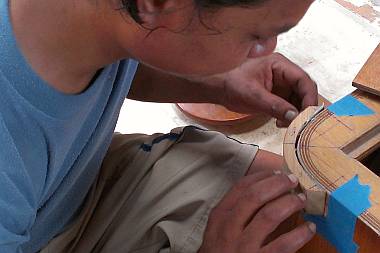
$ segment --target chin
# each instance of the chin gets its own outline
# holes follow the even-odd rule
[[[168,69],[161,69],[161,71],[163,71],[179,77],[187,77],[191,78],[198,77],[203,77],[215,75],[225,73],[230,71],[236,68],[241,65],[233,65],[235,66],[228,67],[224,67],[218,66],[218,68],[194,68],[188,67],[190,68],[181,68],[183,69],[178,68]],[[214,66],[216,65],[218,64],[214,64]]]
[[[167,62],[149,62],[139,61],[150,67],[159,71],[167,73],[175,76],[187,78],[202,77],[220,74],[228,72],[240,66],[244,61],[238,63],[228,64],[221,65],[220,62],[215,61],[208,63],[204,61],[199,64],[195,63],[191,65],[185,64],[181,64],[177,61],[178,65],[173,62],[169,63],[171,64],[167,64]],[[186,61],[186,59],[183,60]],[[189,62],[191,61],[187,60]]]

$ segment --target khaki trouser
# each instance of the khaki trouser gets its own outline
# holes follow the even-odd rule
[[[194,127],[176,128],[168,135],[157,134],[152,136],[142,135],[126,135],[116,134],[105,158],[100,173],[87,198],[82,211],[75,221],[61,234],[54,238],[40,253],[80,253],[175,252],[196,253],[201,244],[209,213],[236,181],[245,174],[257,151],[256,145],[242,144],[219,133],[198,129]]]

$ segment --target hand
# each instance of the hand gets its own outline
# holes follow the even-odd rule
[[[298,185],[297,179],[293,176],[289,177],[283,174],[274,174],[268,171],[259,171],[254,174],[249,175],[244,178],[231,190],[211,213],[209,219],[208,225],[205,232],[203,244],[197,253],[294,253],[308,242],[312,238],[315,233],[315,225],[311,223],[304,224],[287,233],[283,234],[272,241],[267,241],[279,225],[294,213],[305,207],[305,196],[288,193],[293,189]]]
[[[224,81],[224,95],[221,99],[220,103],[229,109],[237,112],[246,113],[252,113],[263,112],[277,118],[277,126],[282,127],[288,126],[301,110],[305,109],[309,106],[318,105],[318,93],[316,84],[302,69],[280,54],[275,53],[270,56],[256,59],[251,59],[238,68],[230,72],[223,75]]]

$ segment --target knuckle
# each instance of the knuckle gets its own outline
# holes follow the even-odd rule
[[[295,248],[294,246],[294,242],[292,241],[288,242],[290,241],[281,240],[277,242],[277,243],[273,248],[273,252],[290,252],[291,250],[291,249]]]
[[[261,219],[267,222],[272,224],[274,223],[278,223],[280,220],[280,216],[279,216],[277,211],[272,208],[265,206],[266,207],[262,208],[258,215],[260,219]]]
[[[271,114],[277,117],[277,118],[281,118],[283,116],[284,112],[284,106],[282,106],[282,104],[278,102],[275,102],[271,107]]]
[[[297,195],[291,194],[289,197],[289,206],[292,207],[293,210],[298,210],[304,207],[305,206],[305,202],[300,199]]]
[[[292,183],[287,175],[283,174],[279,175],[276,175],[275,178],[275,184],[280,187],[284,188],[288,189],[287,188],[291,189],[292,187]]]
[[[252,174],[248,175],[239,180],[232,188],[238,192],[244,192],[250,187],[255,184],[256,180],[256,176],[255,174]]]
[[[281,103],[280,103],[277,101],[271,105],[271,108],[274,113],[277,113],[283,110],[282,109]]]
[[[314,234],[310,229],[305,226],[304,225],[303,229],[301,229],[298,235],[297,235],[299,239],[298,245],[302,245],[306,243],[312,239]]]
[[[289,194],[282,200],[284,200],[283,205],[284,207],[280,210],[278,210],[277,214],[277,218],[281,220],[282,220],[299,211],[303,208],[304,208],[305,204],[299,197],[293,194]]]
[[[257,102],[262,103],[264,102],[263,97],[263,93],[258,91],[256,91],[251,93],[250,94],[250,99],[253,101],[259,101]]]
[[[250,191],[249,194],[247,194],[244,196],[246,201],[247,201],[258,207],[263,205],[267,202],[266,201],[261,191],[255,190],[257,191]]]

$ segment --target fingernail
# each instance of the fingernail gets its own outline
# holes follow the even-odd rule
[[[279,170],[278,170],[274,171],[275,176],[276,175],[279,175],[283,173]]]
[[[293,183],[296,184],[294,183],[298,183],[298,178],[293,174],[289,174],[291,175],[288,175],[289,180]]]
[[[307,225],[310,230],[312,233],[316,233],[316,224],[312,223],[313,222],[308,222],[308,225]]]
[[[306,195],[302,193],[297,194],[297,195],[304,203],[306,200]]]
[[[298,113],[292,110],[290,110],[286,112],[285,117],[286,120],[291,121],[295,119],[297,117]]]

